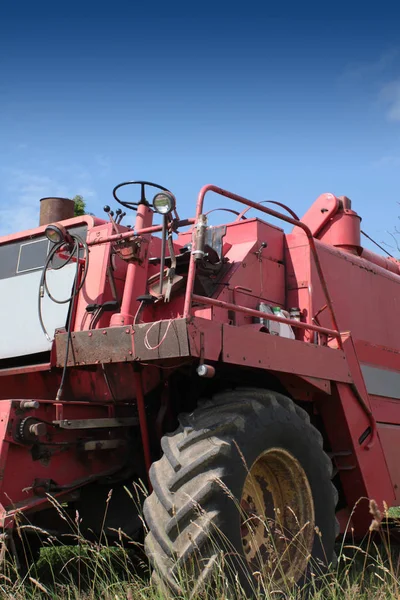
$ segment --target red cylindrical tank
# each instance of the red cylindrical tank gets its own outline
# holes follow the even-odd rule
[[[400,274],[399,262],[379,255],[371,251],[366,249],[362,249],[360,256],[368,261],[396,274]]]
[[[344,196],[338,197],[339,203],[339,210],[326,225],[320,235],[318,236],[320,240],[332,245],[343,249],[354,254],[358,254],[362,251],[361,240],[361,217],[355,211],[351,210],[351,200]]]
[[[328,224],[323,234],[319,236],[321,240],[334,246],[342,248],[357,255],[361,250],[361,236],[360,225],[361,219],[358,214],[351,210],[346,209],[336,214]]]
[[[361,244],[361,218],[355,211],[351,210],[351,200],[344,196],[338,197],[340,203],[338,211],[326,225],[318,237],[323,242],[330,244],[354,255],[357,255],[370,262],[393,273],[400,274],[400,265],[399,261],[381,256],[369,250],[363,248]]]

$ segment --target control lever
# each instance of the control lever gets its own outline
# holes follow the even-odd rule
[[[120,209],[118,208],[116,211],[116,217],[115,221],[117,225],[120,224],[123,218],[126,214],[126,212],[124,212]]]
[[[117,224],[120,224],[122,220],[126,215],[126,212],[121,212],[121,213],[118,220],[117,219]]]
[[[111,209],[109,205],[105,205],[103,208],[104,212],[108,215],[111,223],[112,223],[113,229],[115,233],[118,233],[116,225],[116,222],[113,217],[114,217],[114,213]],[[117,209],[117,213],[118,215],[118,211],[121,209]]]

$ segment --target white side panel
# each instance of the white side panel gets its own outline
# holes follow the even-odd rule
[[[0,359],[23,356],[50,350],[51,346],[41,328],[38,316],[38,298],[41,270],[31,272],[0,280],[0,312],[2,323],[0,339]],[[47,276],[48,286],[55,299],[65,299],[70,296],[76,271],[76,265],[72,263],[57,271],[48,271]],[[42,304],[43,321],[50,337],[54,338],[55,329],[65,327],[70,303],[60,305],[53,302],[45,295]]]

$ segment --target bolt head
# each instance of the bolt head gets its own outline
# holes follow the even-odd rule
[[[31,434],[37,437],[41,437],[47,434],[47,427],[45,423],[35,423],[30,426],[29,429],[30,434]]]

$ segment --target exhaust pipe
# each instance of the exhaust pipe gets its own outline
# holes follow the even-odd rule
[[[75,201],[70,199],[57,197],[47,197],[40,200],[40,219],[39,226],[42,226],[72,218],[74,217]]]

